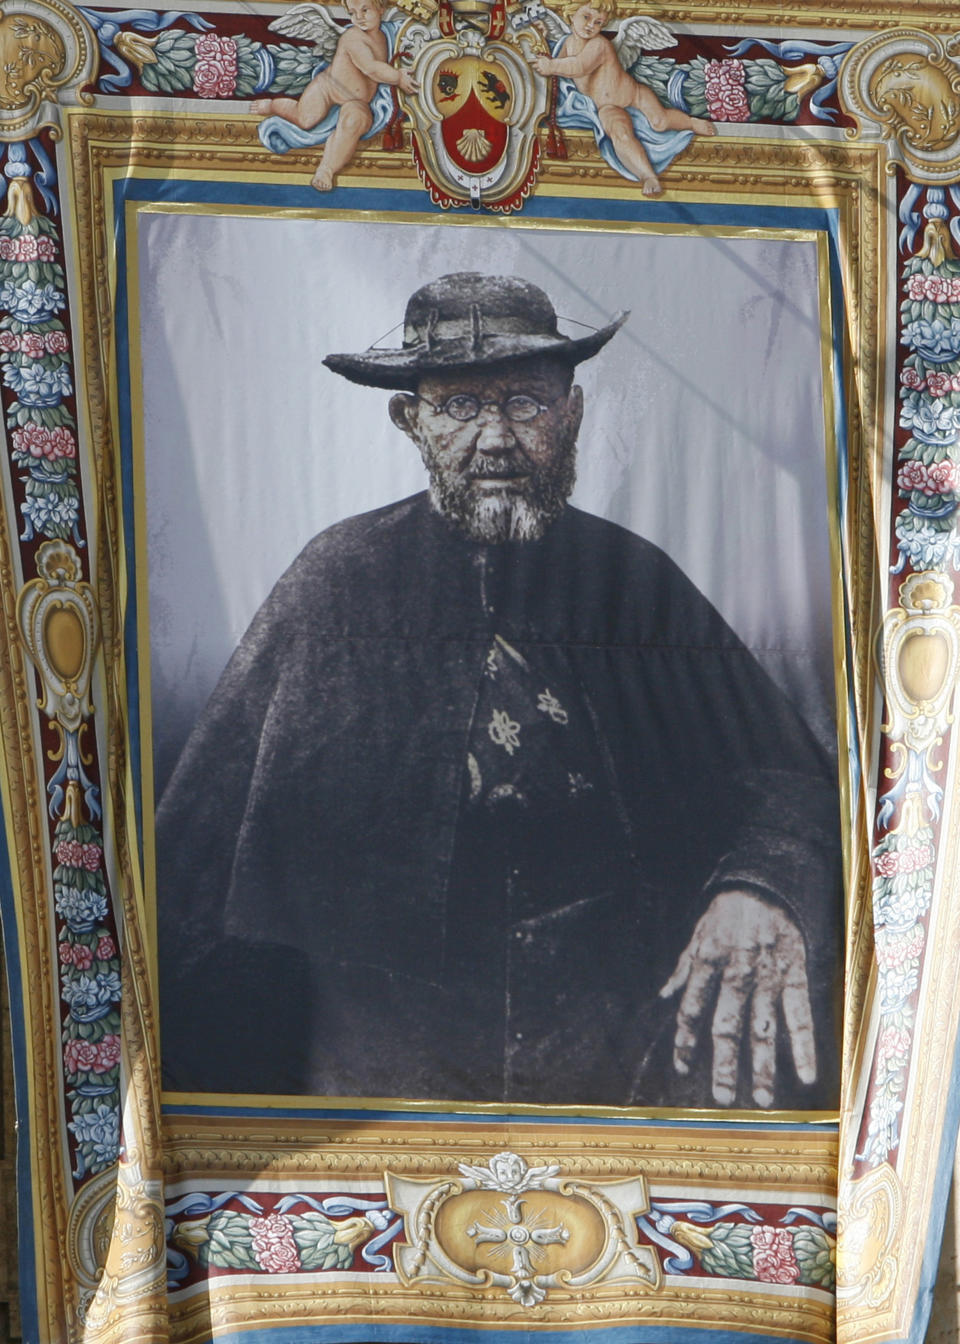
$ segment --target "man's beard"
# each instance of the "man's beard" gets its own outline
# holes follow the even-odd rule
[[[531,541],[540,539],[562,511],[575,484],[575,441],[568,444],[549,465],[538,468],[518,454],[494,458],[475,454],[465,472],[457,473],[444,466],[428,447],[423,454],[430,478],[429,492],[432,505],[441,515],[461,529],[472,541],[498,543],[510,540]],[[474,481],[503,479],[504,488],[476,487]],[[514,479],[521,474],[526,476],[521,482]]]

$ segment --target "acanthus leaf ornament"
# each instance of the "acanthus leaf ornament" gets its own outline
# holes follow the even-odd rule
[[[73,101],[90,102],[92,97],[82,90],[95,76],[99,58],[97,42],[77,7],[62,0],[6,0],[0,13],[0,141],[18,141],[32,138],[42,127],[51,127],[55,137],[59,135],[60,115],[58,104]]]
[[[838,1221],[837,1260],[837,1302],[848,1308],[856,1304],[876,1310],[888,1301],[896,1285],[899,1266],[897,1251],[903,1213],[903,1191],[898,1175],[886,1162],[861,1179],[842,1184],[842,1200]]]
[[[456,1177],[422,1179],[385,1172],[388,1204],[404,1218],[407,1242],[395,1246],[395,1266],[404,1285],[458,1286],[479,1291],[498,1290],[526,1309],[534,1308],[553,1293],[577,1293],[600,1284],[629,1284],[653,1292],[662,1285],[662,1271],[654,1249],[638,1243],[637,1218],[650,1211],[646,1183],[641,1174],[623,1179],[586,1181],[563,1175],[560,1164],[529,1165],[518,1153],[504,1152],[493,1156],[485,1166],[460,1163]]]
[[[842,106],[857,121],[860,134],[872,125],[887,139],[911,180],[932,184],[955,182],[960,175],[960,46],[957,36],[945,42],[918,29],[902,29],[875,35],[853,48],[844,61],[838,87]]]

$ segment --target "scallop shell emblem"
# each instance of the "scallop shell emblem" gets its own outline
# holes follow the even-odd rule
[[[468,128],[457,142],[457,148],[465,160],[472,162],[478,162],[487,156],[491,148],[491,143],[483,130],[476,128]]]

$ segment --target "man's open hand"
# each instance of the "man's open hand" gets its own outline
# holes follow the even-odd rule
[[[699,921],[671,976],[659,993],[666,999],[685,986],[678,1011],[673,1063],[678,1073],[688,1074],[693,1052],[708,1011],[715,999],[712,1027],[713,1052],[712,1091],[717,1104],[731,1105],[736,1099],[740,1053],[748,1006],[752,1064],[752,1096],[758,1106],[770,1107],[774,1100],[778,1003],[782,1009],[798,1077],[808,1085],[816,1080],[816,1059],[804,944],[798,927],[782,909],[750,891],[734,890],[719,892]]]

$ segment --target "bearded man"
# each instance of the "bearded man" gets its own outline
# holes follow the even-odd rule
[[[468,273],[441,277],[410,297],[401,349],[328,356],[326,366],[357,383],[391,389],[390,418],[421,452],[430,491],[333,526],[312,541],[272,591],[226,670],[166,790],[157,818],[162,1044],[167,1084],[176,1089],[548,1104],[825,1107],[835,1104],[837,976],[841,905],[835,768],[748,650],[671,560],[645,539],[569,506],[583,398],[572,371],[613,337],[626,317],[579,339],[561,335],[549,297],[527,281]]]

